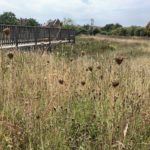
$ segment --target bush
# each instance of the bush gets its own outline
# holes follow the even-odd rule
[[[98,28],[97,29],[96,27],[93,31],[94,36],[95,35],[101,32],[100,31]]]

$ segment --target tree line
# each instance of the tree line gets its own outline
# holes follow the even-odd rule
[[[13,25],[17,25],[32,26],[39,26],[40,25],[36,19],[32,18],[17,18],[15,14],[12,12],[5,12],[2,14],[0,14],[0,24]]]
[[[124,27],[121,25],[117,23],[118,24],[106,24],[105,26],[101,27],[91,27],[90,25],[78,26],[76,29],[78,34],[95,35],[97,34],[108,35],[125,36],[150,36],[150,23],[148,23],[145,27],[137,26]]]

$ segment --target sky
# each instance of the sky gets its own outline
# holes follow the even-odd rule
[[[48,21],[46,20],[60,18],[58,19],[63,20],[63,18],[72,18],[75,24],[79,24],[81,25],[86,24],[90,24],[90,19],[93,18],[94,20],[94,24],[98,26],[102,26],[106,24],[113,23],[119,23],[125,26],[135,25],[144,26],[150,21],[150,0],[27,0],[0,0],[0,14],[7,11],[11,11],[15,13],[18,18],[34,18],[42,24]]]

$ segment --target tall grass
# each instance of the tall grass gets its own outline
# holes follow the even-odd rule
[[[40,53],[20,51],[16,52],[7,52],[1,51],[1,57],[0,61],[1,65],[0,78],[0,149],[4,149],[47,150],[51,149],[62,150],[70,149],[74,150],[79,149],[91,150],[92,149],[98,150],[120,149],[147,150],[150,146],[150,73],[149,68],[150,64],[149,53],[149,43],[144,44],[131,42],[130,43],[115,41],[84,39],[78,38],[76,45],[61,45],[55,49],[54,53],[41,55]],[[122,63],[119,66],[114,59],[119,56],[124,58]],[[8,53],[13,53],[13,58],[9,57]],[[114,82],[118,83],[114,86]]]

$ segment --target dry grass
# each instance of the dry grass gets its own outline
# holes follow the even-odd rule
[[[97,45],[102,43],[93,41],[86,39],[79,39],[74,47],[69,47],[72,51],[68,54],[64,55],[68,48],[68,46],[60,48],[64,51],[55,52],[51,54],[43,54],[32,52],[7,52],[1,51],[0,58],[1,69],[0,76],[0,149],[40,149],[44,150],[51,149],[134,149],[147,149],[150,145],[150,100],[150,69],[149,71],[150,62],[149,55],[144,55],[149,53],[149,43],[136,45],[131,43],[122,49],[120,49],[122,43],[108,43],[108,46],[104,45],[106,52],[98,49],[103,47]],[[114,58],[121,55],[125,58],[119,66]],[[89,47],[93,47],[94,52],[87,48],[85,43],[89,43]],[[110,45],[116,50],[109,51]],[[77,56],[73,56],[74,51],[77,51]]]

